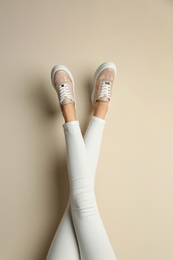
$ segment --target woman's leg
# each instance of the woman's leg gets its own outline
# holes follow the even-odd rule
[[[71,208],[70,201],[69,199],[66,208],[59,225],[57,229],[53,239],[47,255],[47,260],[80,260],[80,254],[77,240],[73,222],[71,212]],[[67,104],[62,106],[63,108],[62,112],[65,120],[65,122],[76,119],[76,112],[74,108],[73,104]]]
[[[47,260],[55,260],[59,259],[66,260],[79,260],[80,258],[78,244],[71,214],[71,210],[70,201],[68,201],[66,208],[60,223],[55,234],[48,253]],[[91,118],[90,122],[84,136],[84,140],[88,155],[91,165],[93,172],[93,185],[95,182],[95,176],[100,149],[102,138],[105,122],[105,120],[97,117],[93,115]]]
[[[106,122],[105,120],[100,118],[93,115],[90,121],[84,136],[84,140],[88,156],[91,166],[93,174],[93,184],[95,184],[95,179],[97,166],[99,157],[102,139],[104,128]]]
[[[74,224],[82,260],[108,260],[115,260],[116,258],[100,216],[97,206],[94,190],[93,181],[93,171],[91,166],[91,162],[88,156],[87,150],[82,136],[78,121],[74,120],[74,121],[67,122],[63,125],[66,142],[68,171],[70,184],[70,199],[72,216]]]

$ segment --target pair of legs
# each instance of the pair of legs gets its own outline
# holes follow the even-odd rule
[[[80,128],[79,123],[76,119],[76,111],[73,104],[67,104],[62,106],[62,111],[65,121],[63,128],[65,136],[67,153],[67,159],[68,173],[70,185],[70,197],[65,211],[55,235],[48,253],[47,260],[116,260],[116,258],[100,216],[97,205],[94,190],[95,176],[105,122],[105,117],[108,110],[108,102],[98,101],[94,105],[94,112],[83,139]]]

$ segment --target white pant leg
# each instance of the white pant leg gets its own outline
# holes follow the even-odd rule
[[[93,178],[95,184],[95,178],[98,160],[99,158],[100,151],[102,139],[104,128],[106,121],[103,119],[99,118],[95,116],[92,116],[92,117],[89,124],[84,136],[84,140],[88,155],[91,165],[93,173]]]
[[[73,223],[71,213],[70,202],[69,200],[59,225],[57,229],[53,239],[47,256],[47,260],[55,260],[59,259],[66,260],[80,260],[79,250]],[[102,138],[104,128],[105,120],[99,118],[94,116],[92,116],[84,136],[84,140],[86,147],[93,171],[93,184],[95,181],[95,176],[97,165],[100,149]],[[65,249],[68,248],[68,250]]]
[[[75,229],[80,250],[81,260],[116,260],[116,258],[100,216],[97,206],[94,189],[93,180],[93,173],[85,144],[83,139],[78,121],[72,121],[64,124],[63,126],[65,135],[67,152],[67,160],[68,170],[70,185],[70,199],[72,216]]]
[[[71,214],[71,212],[70,199],[67,204],[66,208],[62,217],[59,225],[56,231],[50,246],[47,256],[46,260],[80,260],[80,255],[75,231]]]

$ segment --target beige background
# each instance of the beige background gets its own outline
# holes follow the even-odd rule
[[[96,194],[101,216],[118,260],[173,260],[173,179],[172,172],[173,124],[172,120],[173,98],[173,1],[169,0],[118,0],[95,1],[63,0],[13,1],[1,0],[0,6],[1,46],[1,93],[0,97],[1,131],[1,146],[0,231],[0,260],[44,260],[67,203],[69,191],[65,152],[65,143],[62,127],[63,119],[60,113],[57,97],[50,80],[50,71],[55,64],[64,64],[70,69],[74,77],[76,85],[77,116],[84,134],[92,113],[90,98],[94,71],[104,61],[114,61],[117,67],[117,77],[107,117],[96,178]]]

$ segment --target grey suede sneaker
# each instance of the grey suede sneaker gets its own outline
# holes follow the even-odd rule
[[[111,100],[112,90],[113,85],[115,80],[116,74],[116,67],[114,63],[110,62],[105,62],[99,66],[94,75],[94,85],[93,90],[91,96],[91,100],[93,104],[98,100],[108,102]]]
[[[57,65],[53,67],[51,73],[51,78],[52,84],[54,87],[57,93],[59,99],[59,103],[61,111],[62,111],[62,105],[72,103],[74,103],[75,108],[76,108],[75,91],[74,84],[74,80],[72,75],[68,68],[63,65]]]

